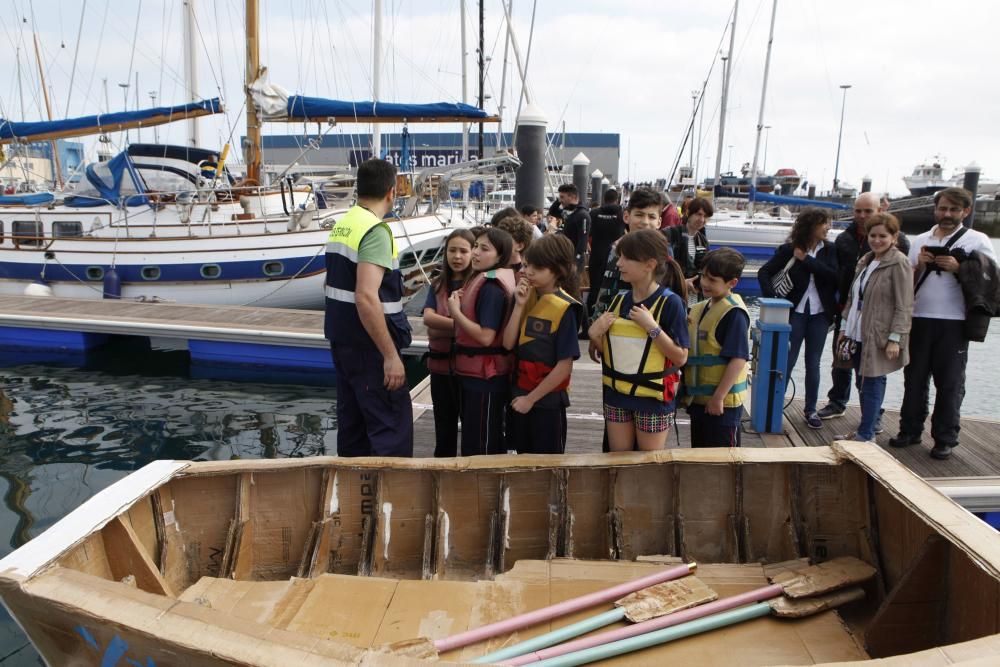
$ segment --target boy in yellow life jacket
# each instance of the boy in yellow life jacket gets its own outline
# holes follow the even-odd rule
[[[732,292],[743,271],[745,260],[739,252],[729,248],[719,248],[708,253],[705,257],[700,281],[703,294],[708,298],[694,305],[688,316],[690,351],[683,373],[685,402],[691,421],[691,447],[738,447],[741,443],[741,424],[744,402],[748,388],[746,367],[749,356],[749,314],[741,298]]]

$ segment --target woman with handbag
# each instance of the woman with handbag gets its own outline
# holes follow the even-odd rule
[[[831,225],[831,216],[826,209],[807,208],[798,215],[786,243],[778,247],[771,259],[758,270],[758,280],[763,297],[785,298],[793,304],[790,316],[791,329],[787,373],[791,374],[803,345],[805,345],[805,418],[809,427],[819,429],[823,425],[816,412],[820,375],[820,362],[828,331],[838,309],[836,296],[838,277],[837,255],[834,245],[826,241]]]
[[[863,441],[874,441],[875,428],[884,398],[887,375],[904,367],[908,362],[908,336],[911,325],[913,306],[913,272],[907,256],[896,248],[900,222],[890,214],[880,213],[872,216],[865,223],[870,251],[860,259],[848,297],[846,315],[837,338],[837,355],[840,360],[851,358],[855,369],[861,404],[861,419],[857,432],[843,438]]]

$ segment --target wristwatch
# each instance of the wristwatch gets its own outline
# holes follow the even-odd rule
[[[657,339],[662,332],[662,328],[659,326],[657,326],[647,332],[650,339]]]

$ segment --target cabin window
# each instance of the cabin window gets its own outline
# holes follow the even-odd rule
[[[89,266],[86,270],[86,276],[88,280],[97,281],[103,280],[104,276],[104,271],[103,267],[97,266]]]
[[[399,269],[403,270],[411,268],[416,265],[417,259],[414,253],[408,251],[399,256]]]
[[[201,273],[202,277],[212,279],[217,278],[221,275],[222,271],[220,266],[216,264],[206,264],[201,267]]]
[[[284,270],[283,263],[279,261],[274,261],[270,262],[266,262],[263,266],[263,273],[268,276],[279,276],[283,274]]]
[[[69,238],[82,236],[82,223],[79,221],[54,221],[52,228],[54,238]]]
[[[12,224],[12,238],[21,245],[30,246],[40,246],[43,242],[41,238],[43,234],[41,221],[14,221]]]
[[[144,280],[158,280],[161,275],[161,271],[160,267],[156,266],[146,266],[141,269],[141,275]]]

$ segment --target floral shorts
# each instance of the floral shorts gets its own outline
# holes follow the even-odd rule
[[[649,433],[659,433],[669,430],[674,423],[675,413],[661,414],[640,412],[604,404],[604,414],[606,421],[614,423],[633,423],[638,431]]]

